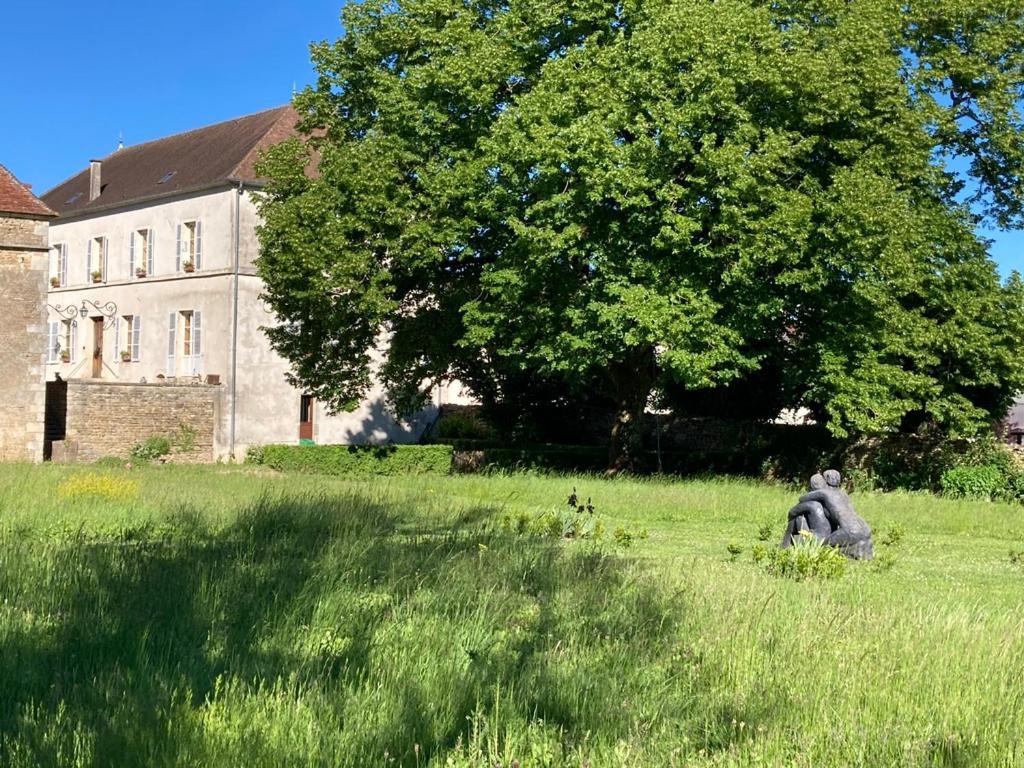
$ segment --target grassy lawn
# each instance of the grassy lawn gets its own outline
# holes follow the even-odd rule
[[[876,531],[878,562],[851,565],[839,580],[799,582],[770,575],[749,556],[761,527],[770,523],[775,544],[795,490],[738,481],[611,481],[582,477],[414,477],[373,481],[279,475],[244,468],[166,467],[125,471],[7,465],[0,475],[0,765],[365,766],[643,766],[1024,766],[1024,566],[1010,562],[1010,549],[1024,549],[1024,509],[996,504],[942,500],[926,495],[854,494],[855,505]],[[599,543],[516,534],[499,525],[503,517],[561,509],[573,486],[593,501],[607,533]],[[628,548],[617,544],[612,533],[619,527],[639,535]],[[898,527],[906,533],[898,544],[879,543]],[[734,562],[726,549],[731,542],[745,548]]]

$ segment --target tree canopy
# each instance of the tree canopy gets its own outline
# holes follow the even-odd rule
[[[352,407],[370,386],[373,345],[388,338],[381,374],[398,409],[415,407],[432,381],[457,377],[490,402],[515,397],[517,385],[575,389],[610,397],[619,409],[611,440],[612,467],[631,467],[639,447],[638,420],[651,397],[710,391],[760,392],[766,407],[807,407],[838,436],[882,433],[928,425],[967,435],[1001,414],[1024,381],[1016,344],[1024,335],[1024,288],[1016,277],[1003,284],[975,228],[983,216],[1005,228],[1024,224],[1024,137],[1019,103],[1024,95],[1024,13],[1019,4],[989,0],[790,0],[624,0],[369,0],[343,9],[344,36],[312,47],[318,82],[295,97],[305,133],[266,155],[259,269],[279,324],[268,330],[273,344],[294,366],[296,381],[336,408]]]

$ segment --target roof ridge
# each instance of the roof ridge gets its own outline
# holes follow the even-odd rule
[[[201,126],[136,144],[123,147],[107,154],[100,160],[105,160],[116,155],[120,155],[158,143],[185,136],[197,132],[211,129],[231,123],[252,118],[272,112],[289,109],[290,103],[240,116]]]

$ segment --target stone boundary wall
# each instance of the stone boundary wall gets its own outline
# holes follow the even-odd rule
[[[194,445],[188,452],[174,451],[170,461],[189,463],[208,463],[214,461],[216,426],[220,415],[223,387],[216,385],[141,384],[90,380],[72,380],[67,383],[67,407],[65,440],[63,445],[54,444],[54,457],[87,462],[110,456],[126,458],[134,446],[153,436],[173,437],[181,434],[183,425],[194,434]]]
[[[46,315],[46,285],[48,266],[46,221],[0,214],[0,305],[4,309],[3,320],[0,324],[0,461],[41,461],[43,457],[43,423],[45,392],[44,360],[47,340]]]

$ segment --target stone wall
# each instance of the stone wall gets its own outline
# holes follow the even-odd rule
[[[43,422],[45,393],[46,301],[48,261],[48,225],[46,221],[0,214],[0,307],[4,308],[0,326],[0,461],[41,461],[43,457]]]
[[[189,451],[174,450],[170,460],[192,463],[213,462],[215,454],[215,431],[220,412],[223,387],[211,385],[140,384],[90,380],[72,380],[67,383],[67,401],[65,445],[54,444],[54,457],[64,456],[87,462],[108,456],[127,457],[134,446],[153,436],[176,437],[188,432],[193,435],[194,444]]]

